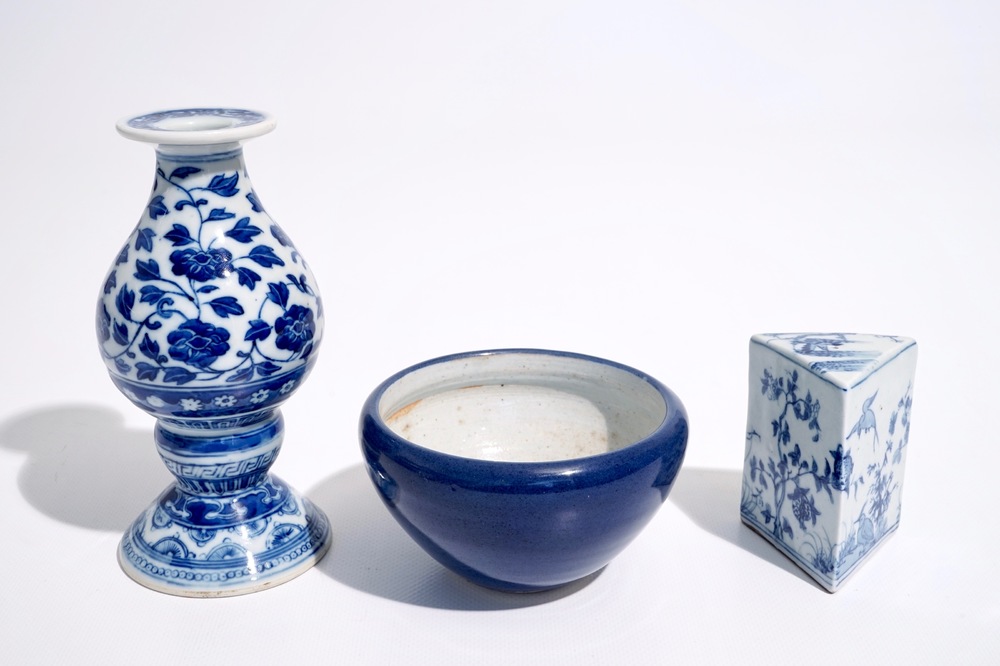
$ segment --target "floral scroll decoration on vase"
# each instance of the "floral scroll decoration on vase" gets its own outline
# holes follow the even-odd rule
[[[895,516],[889,513],[899,486],[894,476],[894,468],[901,462],[909,437],[912,390],[908,387],[889,417],[886,436],[880,439],[876,420],[871,410],[874,394],[866,399],[856,421],[843,442],[823,446],[819,419],[821,404],[810,392],[801,388],[798,370],[790,370],[780,377],[765,369],[760,379],[761,395],[778,406],[778,415],[771,423],[771,432],[762,434],[752,429],[747,434],[748,455],[766,437],[773,439],[775,455],[750,455],[744,473],[741,504],[741,514],[767,530],[775,542],[784,544],[804,558],[806,565],[824,575],[851,568],[897,526],[900,506],[897,497]],[[847,517],[851,524],[844,539],[832,543],[823,514],[831,512],[827,520],[837,522],[836,507],[849,498],[856,507],[858,498],[864,498],[855,514]],[[866,446],[864,459],[871,461],[863,470],[856,467],[854,446]],[[806,454],[804,450],[825,452],[821,458]]]
[[[288,237],[267,215],[243,172],[239,150],[212,165],[211,171],[188,163],[173,168],[168,173],[159,162],[150,202],[139,224],[119,254],[105,282],[96,321],[102,353],[117,384],[134,402],[153,413],[192,416],[223,416],[259,409],[283,400],[305,373],[322,334],[322,310],[310,271]],[[217,171],[219,164],[230,169]]]

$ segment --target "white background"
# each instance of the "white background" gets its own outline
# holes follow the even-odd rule
[[[1000,640],[997,527],[998,214],[1000,210],[1000,4],[984,2],[570,2],[58,2],[39,0],[0,7],[0,349],[0,645],[5,663],[627,663],[996,663]],[[279,130],[247,144],[246,159],[260,198],[309,259],[327,303],[327,334],[315,373],[284,409],[288,437],[274,470],[325,508],[334,526],[334,548],[316,570],[262,594],[218,600],[179,599],[148,591],[123,576],[114,557],[119,534],[170,480],[152,445],[152,420],[115,391],[96,350],[93,308],[105,271],[144,207],[154,165],[153,149],[117,137],[113,122],[123,115],[190,105],[235,105],[272,111]],[[556,348],[599,355],[641,368],[670,385],[687,404],[693,428],[685,466],[670,498],[642,535],[598,576],[559,592],[516,597],[485,591],[447,573],[414,546],[384,510],[362,469],[355,428],[361,403],[377,382],[406,365],[449,352],[512,346]],[[920,346],[902,522],[898,533],[835,595],[827,594],[738,520],[750,335],[758,331],[843,330],[912,336]]]

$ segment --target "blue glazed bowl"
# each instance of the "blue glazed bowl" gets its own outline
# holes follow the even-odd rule
[[[525,592],[555,588],[600,570],[640,532],[666,499],[683,460],[688,433],[687,412],[675,394],[658,381],[634,369],[610,361],[572,353],[524,349],[464,353],[430,360],[399,372],[379,385],[364,404],[360,424],[360,440],[370,477],[392,515],[418,544],[445,566],[479,585],[506,591]]]

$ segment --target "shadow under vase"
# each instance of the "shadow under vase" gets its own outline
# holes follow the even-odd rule
[[[152,430],[125,428],[123,416],[117,411],[100,406],[69,404],[45,406],[17,414],[0,423],[0,447],[27,455],[18,475],[18,487],[23,497],[38,511],[63,523],[106,532],[122,533],[150,500],[150,488],[164,488],[172,480],[151,446],[153,438]]]

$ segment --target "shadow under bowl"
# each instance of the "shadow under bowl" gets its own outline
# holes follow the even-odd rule
[[[527,592],[554,588],[595,573],[626,547],[650,520],[666,498],[682,464],[688,435],[688,420],[682,403],[666,386],[638,370],[606,360],[574,353],[529,349],[512,349],[463,353],[430,360],[401,371],[376,387],[361,410],[360,439],[370,478],[390,512],[416,542],[443,565],[477,584],[504,591]]]

